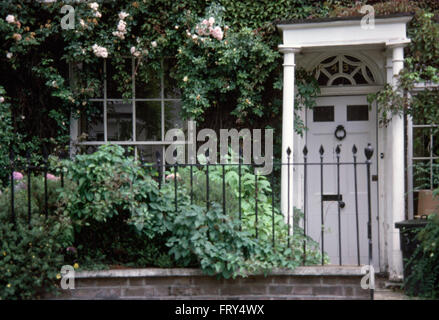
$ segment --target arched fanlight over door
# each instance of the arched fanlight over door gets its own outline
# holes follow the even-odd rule
[[[366,85],[373,85],[377,83],[370,69],[366,64],[366,63],[352,56],[341,54],[327,58],[317,65],[315,69],[315,76],[320,86],[343,86]]]

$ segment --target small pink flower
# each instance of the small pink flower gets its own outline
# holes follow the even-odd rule
[[[49,173],[46,175],[46,176],[48,180],[54,181],[58,181],[60,178],[53,175]]]
[[[126,32],[126,25],[127,25],[125,21],[123,20],[119,20],[119,22],[117,26],[118,31],[122,32]]]
[[[206,34],[205,31],[205,27],[197,25],[196,28],[196,34],[197,32],[199,36],[204,36]]]
[[[77,249],[75,247],[71,246],[69,247],[67,247],[66,250],[67,252],[71,252],[71,253],[75,254],[77,253]]]
[[[173,173],[171,174],[170,174],[166,176],[166,180],[174,180],[175,176]],[[180,180],[181,178],[179,174],[177,172],[177,180]]]
[[[14,171],[13,174],[13,179],[16,180],[22,180],[23,178],[23,174],[19,172]]]
[[[222,40],[223,38],[223,32],[219,26],[216,27],[210,31],[210,33],[214,38],[218,40]]]
[[[5,20],[10,24],[12,24],[16,23],[16,21],[15,16],[11,15],[8,15]]]
[[[121,20],[125,20],[124,19],[129,16],[129,14],[123,11],[121,11],[118,16],[119,16],[120,21]]]

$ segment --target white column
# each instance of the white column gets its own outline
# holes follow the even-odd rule
[[[392,254],[392,239],[393,235],[390,231],[389,226],[393,223],[392,209],[392,205],[391,201],[392,197],[392,172],[391,153],[392,155],[391,144],[392,140],[391,137],[390,128],[380,126],[379,131],[378,145],[379,159],[379,168],[380,208],[380,226],[382,259],[381,262],[381,271],[388,271]],[[392,84],[393,74],[392,50],[388,49],[385,54],[386,64],[386,78],[388,84]]]
[[[280,51],[284,54],[283,75],[283,100],[282,123],[282,163],[286,164],[288,161],[287,149],[291,149],[290,159],[290,163],[293,163],[294,140],[294,109],[295,87],[295,54],[301,50],[297,48],[280,47]],[[290,218],[289,222],[291,227],[293,224],[293,166],[288,167],[287,165],[283,165],[281,171],[281,210],[287,223],[288,213]]]
[[[392,175],[390,188],[391,194],[391,219],[389,219],[389,227],[388,231],[390,234],[389,253],[391,254],[389,258],[389,276],[391,280],[401,280],[403,276],[402,257],[402,253],[400,247],[400,243],[399,230],[395,228],[395,223],[405,219],[405,174],[404,161],[405,157],[404,148],[404,116],[396,115],[392,117],[389,128],[391,135],[391,155],[390,153]],[[391,46],[392,54],[393,76],[391,80],[392,87],[396,88],[398,81],[398,75],[403,68],[404,64],[404,45],[400,44]]]

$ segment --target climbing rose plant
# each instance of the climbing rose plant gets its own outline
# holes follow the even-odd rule
[[[275,61],[280,57],[279,53],[271,49],[269,45],[264,43],[261,35],[249,28],[233,29],[222,23],[222,7],[215,9],[216,16],[205,17],[186,31],[186,39],[184,43],[178,50],[178,79],[182,84],[183,111],[186,117],[202,120],[207,109],[216,107],[224,113],[229,112],[236,117],[238,122],[242,122],[251,114],[260,117],[264,114],[264,106],[262,96],[265,88],[264,84],[267,78],[276,66]]]

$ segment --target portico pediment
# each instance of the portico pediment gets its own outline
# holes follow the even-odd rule
[[[379,45],[388,46],[405,44],[410,42],[406,35],[406,24],[412,19],[412,15],[405,14],[399,15],[379,17],[375,17],[373,27],[370,23],[365,27],[361,25],[362,17],[334,18],[315,20],[306,20],[282,21],[277,24],[278,29],[282,32],[283,38],[283,44],[278,47],[282,48],[295,48],[299,49],[310,48],[316,48],[338,46]]]

